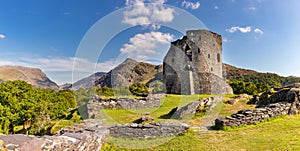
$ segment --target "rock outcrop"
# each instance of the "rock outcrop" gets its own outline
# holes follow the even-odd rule
[[[210,110],[216,106],[218,102],[222,102],[223,97],[221,96],[213,96],[215,97],[211,97],[198,100],[199,101],[192,102],[183,107],[179,109],[173,114],[172,118],[175,119],[181,119],[186,115],[192,115],[196,113],[197,111],[198,110],[202,108],[202,109],[206,110]]]

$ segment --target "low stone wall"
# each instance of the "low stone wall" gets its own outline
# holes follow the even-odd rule
[[[113,127],[109,128],[111,137],[131,138],[152,138],[161,137],[172,136],[177,135],[184,132],[188,130],[189,126],[187,124],[181,123],[167,123],[169,122],[161,123],[157,123],[151,122],[153,123],[139,124],[135,123],[122,125],[117,125]]]
[[[269,118],[287,114],[290,115],[295,115],[299,113],[300,107],[300,83],[290,85],[280,88],[273,89],[266,91],[260,95],[255,96],[249,100],[248,104],[257,104],[256,109],[252,110],[240,110],[237,114],[233,114],[229,117],[221,118],[215,120],[215,127],[232,126],[237,126],[255,123],[256,122],[260,122]]]
[[[106,140],[108,136],[109,132],[107,128],[101,127],[89,127],[84,123],[78,123],[80,124],[73,125],[72,128],[64,128],[56,135],[51,136],[47,135],[43,136],[33,136],[31,135],[27,136],[22,134],[6,135],[0,135],[0,150],[9,150],[16,151],[14,150],[29,151],[37,150],[50,151],[74,150],[79,151],[99,151]],[[98,123],[97,121],[94,122]]]
[[[268,119],[269,118],[287,114],[290,114],[291,110],[291,103],[287,103],[281,102],[283,103],[278,103],[270,104],[267,106],[263,108],[258,108],[251,110],[243,110],[239,111],[235,114],[233,114],[229,117],[221,118],[215,120],[215,125],[216,127],[233,126],[238,126],[252,124],[256,122],[260,122]]]
[[[136,98],[102,98],[97,95],[92,96],[90,100],[87,105],[88,118],[96,118],[96,119],[101,117],[99,110],[105,108],[124,109],[131,109],[146,108],[157,107],[161,105],[161,103],[160,99],[166,95],[163,94],[157,94],[153,95],[149,95],[148,97]]]

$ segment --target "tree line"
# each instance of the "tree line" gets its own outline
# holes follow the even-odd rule
[[[31,85],[23,81],[14,81],[4,82],[0,83],[0,133],[9,134],[15,133],[14,128],[17,126],[23,126],[23,131],[27,133],[34,134],[40,134],[44,131],[51,125],[51,121],[57,119],[61,118],[65,116],[69,113],[70,109],[76,108],[76,102],[74,96],[73,91],[69,90],[65,90],[57,91],[45,89],[35,88]]]

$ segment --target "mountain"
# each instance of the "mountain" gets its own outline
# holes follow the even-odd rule
[[[122,63],[107,73],[99,72],[78,81],[73,84],[69,84],[63,85],[64,89],[73,88],[71,89],[88,88],[91,86],[105,86],[112,87],[127,86],[131,85],[135,83],[149,83],[157,80],[161,81],[163,76],[162,69],[162,65],[155,65],[143,62],[139,62],[129,58]],[[292,76],[286,77],[280,76],[274,73],[266,73],[258,72],[253,70],[238,68],[227,64],[223,64],[223,71],[224,77],[228,81],[232,81],[237,80],[247,82],[262,83],[266,83],[270,86],[274,87],[278,87],[294,83],[300,83],[300,78]]]
[[[122,63],[104,75],[98,80],[94,83],[98,86],[118,87],[121,86],[129,86],[135,83],[147,83],[156,80],[160,80],[162,77],[162,65],[155,65],[143,62],[138,62],[132,59],[128,58]]]
[[[50,89],[57,89],[59,88],[57,84],[49,79],[44,72],[37,68],[33,68],[18,66],[0,66],[0,82],[6,81],[10,81],[19,80],[25,81],[30,84],[36,87]]]
[[[87,77],[77,81],[78,82],[76,82],[72,84],[65,84],[61,86],[60,85],[60,89],[72,89],[76,90],[82,88],[87,89],[91,87],[91,86],[95,86],[95,81],[99,80],[105,73],[106,72],[99,72],[95,73]]]
[[[300,78],[298,77],[291,76],[287,77],[284,77],[274,73],[265,73],[259,72],[252,70],[239,68],[226,64],[224,64],[223,67],[224,68],[223,71],[225,74],[224,74],[227,80],[232,81],[237,80],[246,82],[263,83],[267,83],[269,86],[274,87],[279,87],[294,83],[300,83]]]

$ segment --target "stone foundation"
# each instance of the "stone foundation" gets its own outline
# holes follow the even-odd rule
[[[131,138],[152,138],[161,137],[174,136],[184,132],[188,130],[189,126],[187,124],[181,123],[170,123],[164,122],[166,123],[159,123],[151,122],[153,123],[140,124],[134,123],[130,124],[120,125],[120,124],[113,127],[109,128],[111,137]]]

